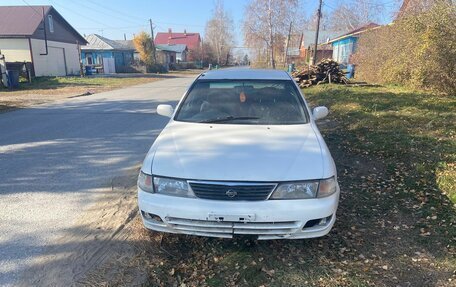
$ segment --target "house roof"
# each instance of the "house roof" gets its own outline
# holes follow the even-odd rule
[[[300,50],[302,43],[303,35],[302,33],[300,34],[291,34],[290,37],[288,45],[287,55],[290,56],[299,56],[300,54]]]
[[[319,33],[318,44],[320,44],[327,43],[329,40],[334,38],[338,36],[340,32],[333,31],[329,30],[320,30]],[[309,48],[307,47],[315,44],[315,37],[316,31],[312,30],[305,30],[303,33],[303,42],[302,46],[305,48]]]
[[[381,26],[375,23],[369,23],[365,25],[364,25],[345,34],[339,36],[327,42],[327,43],[331,43],[350,37],[355,36],[368,31],[381,27]]]
[[[80,48],[83,50],[136,50],[132,41],[118,40],[112,40],[104,37],[97,34],[91,34],[85,37],[88,43],[89,44]]]
[[[154,41],[156,45],[163,44],[185,44],[190,50],[198,48],[200,46],[201,38],[199,33],[187,33],[185,30],[184,33],[173,33],[171,29],[167,32],[158,32],[156,36]]]
[[[300,54],[300,49],[298,48],[288,48],[287,52],[287,56],[299,56]]]
[[[170,44],[172,45],[166,44],[156,44],[156,46],[157,50],[168,51],[172,52],[181,53],[187,50],[187,46],[184,44]]]
[[[136,50],[136,48],[134,44],[133,40],[114,40],[114,41],[123,46],[126,48],[133,50]]]
[[[85,40],[62,16],[51,6],[0,6],[0,37],[29,37],[34,35],[34,34],[41,24],[43,19],[43,10],[46,17],[52,10],[57,15],[70,31],[74,33],[77,38],[79,38],[81,44],[85,44]]]

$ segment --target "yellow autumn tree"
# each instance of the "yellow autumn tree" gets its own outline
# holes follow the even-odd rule
[[[134,37],[133,42],[136,49],[139,53],[140,57],[140,60],[147,66],[152,66],[154,63],[154,59],[153,55],[154,51],[154,48],[151,36],[147,33],[143,31],[142,31]]]

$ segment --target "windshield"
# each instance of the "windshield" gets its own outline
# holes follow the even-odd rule
[[[302,98],[291,80],[198,80],[185,98],[178,111],[175,120],[179,121],[209,123],[225,123],[271,125],[303,124],[308,122]]]

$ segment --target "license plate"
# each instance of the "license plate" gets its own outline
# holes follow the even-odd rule
[[[225,221],[236,222],[250,222],[255,220],[255,215],[253,214],[232,215],[228,215],[216,214],[210,213],[207,219],[211,221],[216,221],[221,222]]]

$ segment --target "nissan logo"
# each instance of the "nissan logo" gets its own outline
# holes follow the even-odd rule
[[[228,197],[233,198],[237,195],[237,192],[235,190],[231,190],[231,189],[227,191],[225,192],[227,193],[225,193]]]

